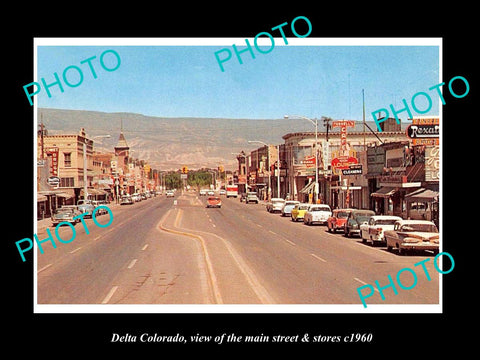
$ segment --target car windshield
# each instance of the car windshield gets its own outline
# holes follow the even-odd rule
[[[379,219],[374,223],[377,225],[394,225],[394,223],[399,219]]]
[[[55,213],[55,216],[61,218],[68,217],[72,215],[72,212],[70,211],[59,211]]]
[[[327,207],[312,207],[311,211],[329,211],[331,210]]]
[[[437,227],[433,224],[407,224],[402,226],[401,230],[407,232],[411,231],[426,232],[438,233],[438,231]]]
[[[337,218],[346,218],[348,217],[348,213],[346,212],[338,212],[336,215]]]
[[[355,218],[358,223],[364,222],[368,222],[369,218],[370,220],[371,215],[361,214],[359,216],[358,214]]]
[[[299,210],[308,210],[309,206],[310,205],[301,205],[300,207],[299,205]]]

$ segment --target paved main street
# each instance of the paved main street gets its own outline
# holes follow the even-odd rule
[[[387,299],[383,302],[378,291],[366,300],[367,304],[439,304],[439,276],[430,260],[425,265],[432,279],[428,282],[421,267],[413,264],[434,255],[427,253],[405,256],[387,252],[385,247],[374,247],[362,243],[360,238],[347,238],[340,234],[327,233],[325,226],[307,226],[267,212],[263,204],[245,204],[236,199],[224,199],[222,208],[206,208],[205,197],[198,197],[197,193],[179,193],[173,198],[159,196],[131,205],[111,207],[114,217],[113,223],[107,228],[96,227],[91,219],[86,220],[90,234],[86,234],[82,224],[76,224],[77,237],[69,244],[58,243],[55,250],[48,241],[44,243],[44,254],[37,253],[37,300],[39,304],[280,304],[362,304],[356,289],[365,284],[373,284],[377,279],[381,286],[388,285],[388,274],[395,280],[398,270],[408,267],[416,271],[418,282],[412,290],[403,290],[397,284],[398,296],[389,287],[383,291]],[[401,276],[405,286],[412,285],[413,279],[407,272]],[[62,227],[59,232],[69,239],[71,232],[70,227]],[[38,228],[39,239],[46,238],[45,228]]]

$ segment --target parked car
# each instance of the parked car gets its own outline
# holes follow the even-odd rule
[[[305,214],[308,210],[310,206],[310,204],[306,203],[300,203],[295,205],[291,212],[291,219],[292,221],[296,221],[303,220]]]
[[[207,193],[208,196],[214,196],[215,194],[216,193],[212,190],[209,190]]]
[[[397,216],[381,215],[376,215],[371,217],[367,223],[360,225],[360,235],[364,243],[370,241],[374,244],[379,243],[385,243],[384,232],[388,230],[393,230],[396,221],[402,220],[402,218]]]
[[[226,195],[226,193],[227,193],[225,189],[220,189],[219,194],[220,195]]]
[[[209,196],[207,199],[207,206],[205,207],[209,208],[212,207],[216,207],[221,208],[222,205],[221,198],[217,196]]]
[[[86,213],[85,218],[92,218],[93,211],[95,208],[91,202],[90,200],[83,200],[83,199],[78,201],[77,206],[78,210],[83,214],[84,213]]]
[[[57,225],[61,222],[68,222],[74,225],[78,222],[81,221],[80,218],[77,219],[73,219],[77,216],[80,215],[79,212],[72,208],[67,208],[61,207],[63,208],[56,209],[52,215],[51,217],[52,225],[52,226],[56,226]]]
[[[101,215],[103,215],[107,213],[108,212],[105,208],[101,207],[103,208],[99,208],[95,213],[96,216]],[[93,200],[92,203],[92,204],[94,207],[94,209],[101,205],[105,205],[105,203],[101,201],[97,200]]]
[[[375,215],[374,211],[371,210],[361,209],[358,210],[356,209],[349,212],[348,216],[344,225],[344,233],[346,237],[351,237],[355,234],[360,235],[360,226],[364,223],[368,223],[370,217]]]
[[[305,225],[322,224],[326,224],[328,219],[332,214],[330,206],[326,204],[312,204],[309,208],[305,214],[303,220]]]
[[[436,226],[433,222],[425,220],[400,220],[395,222],[393,230],[385,231],[385,237],[388,251],[392,251],[394,247],[397,248],[400,255],[404,254],[407,250],[432,250],[438,253],[439,249],[439,232]]]
[[[283,206],[285,202],[285,200],[281,198],[272,198],[270,202],[267,204],[266,209],[267,211],[271,213],[276,212],[281,212]]]
[[[296,205],[300,203],[299,201],[288,200],[287,202],[286,200],[281,210],[281,216],[291,216],[291,212],[295,206]]]
[[[245,200],[246,204],[253,202],[258,204],[259,200],[256,193],[254,192],[248,192]]]
[[[172,190],[167,190],[166,195],[167,199],[169,197],[174,197],[174,191]]]
[[[120,205],[130,205],[134,203],[134,202],[131,196],[129,195],[122,195],[120,202]]]
[[[332,215],[327,219],[327,230],[330,232],[336,232],[339,230],[344,231],[345,223],[347,219],[348,215],[353,209],[347,208],[343,209],[335,209],[332,211]]]
[[[206,196],[207,194],[207,189],[201,189],[199,193],[200,196]]]

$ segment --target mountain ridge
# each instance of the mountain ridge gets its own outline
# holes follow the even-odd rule
[[[110,138],[95,139],[95,149],[112,153],[122,130],[130,149],[130,153],[133,158],[145,160],[154,168],[161,170],[175,170],[185,165],[192,169],[206,167],[214,168],[221,164],[228,169],[238,168],[235,154],[242,151],[249,152],[261,146],[258,142],[250,145],[249,140],[278,145],[284,142],[282,136],[288,133],[308,131],[314,131],[314,127],[309,121],[294,119],[248,119],[151,116],[127,112],[116,112],[112,113],[87,110],[75,110],[44,108],[38,108],[37,121],[43,122],[49,134],[68,133],[78,133],[83,127],[88,136],[110,135]],[[323,122],[319,121],[319,131],[325,131]],[[375,126],[373,122],[368,122],[371,126]]]

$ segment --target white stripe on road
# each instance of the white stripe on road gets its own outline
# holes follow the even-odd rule
[[[137,261],[137,259],[133,259],[130,263],[127,268],[130,269],[134,266]]]
[[[320,257],[312,253],[310,255],[323,262],[327,262],[327,261]]]
[[[72,254],[76,252],[82,248],[83,247],[79,247],[69,252],[71,254]]]
[[[45,270],[51,266],[52,266],[52,263],[49,264],[43,267],[37,271],[37,274]]]
[[[107,295],[102,302],[102,304],[107,304],[115,292],[118,288],[118,286],[113,286],[109,293]]]
[[[366,283],[365,282],[355,277],[354,280],[358,281],[359,282],[364,285],[371,285]],[[374,287],[374,290],[378,292],[379,292],[378,289]]]
[[[146,245],[141,249],[142,251],[146,250],[149,245],[148,244],[144,244]]]

